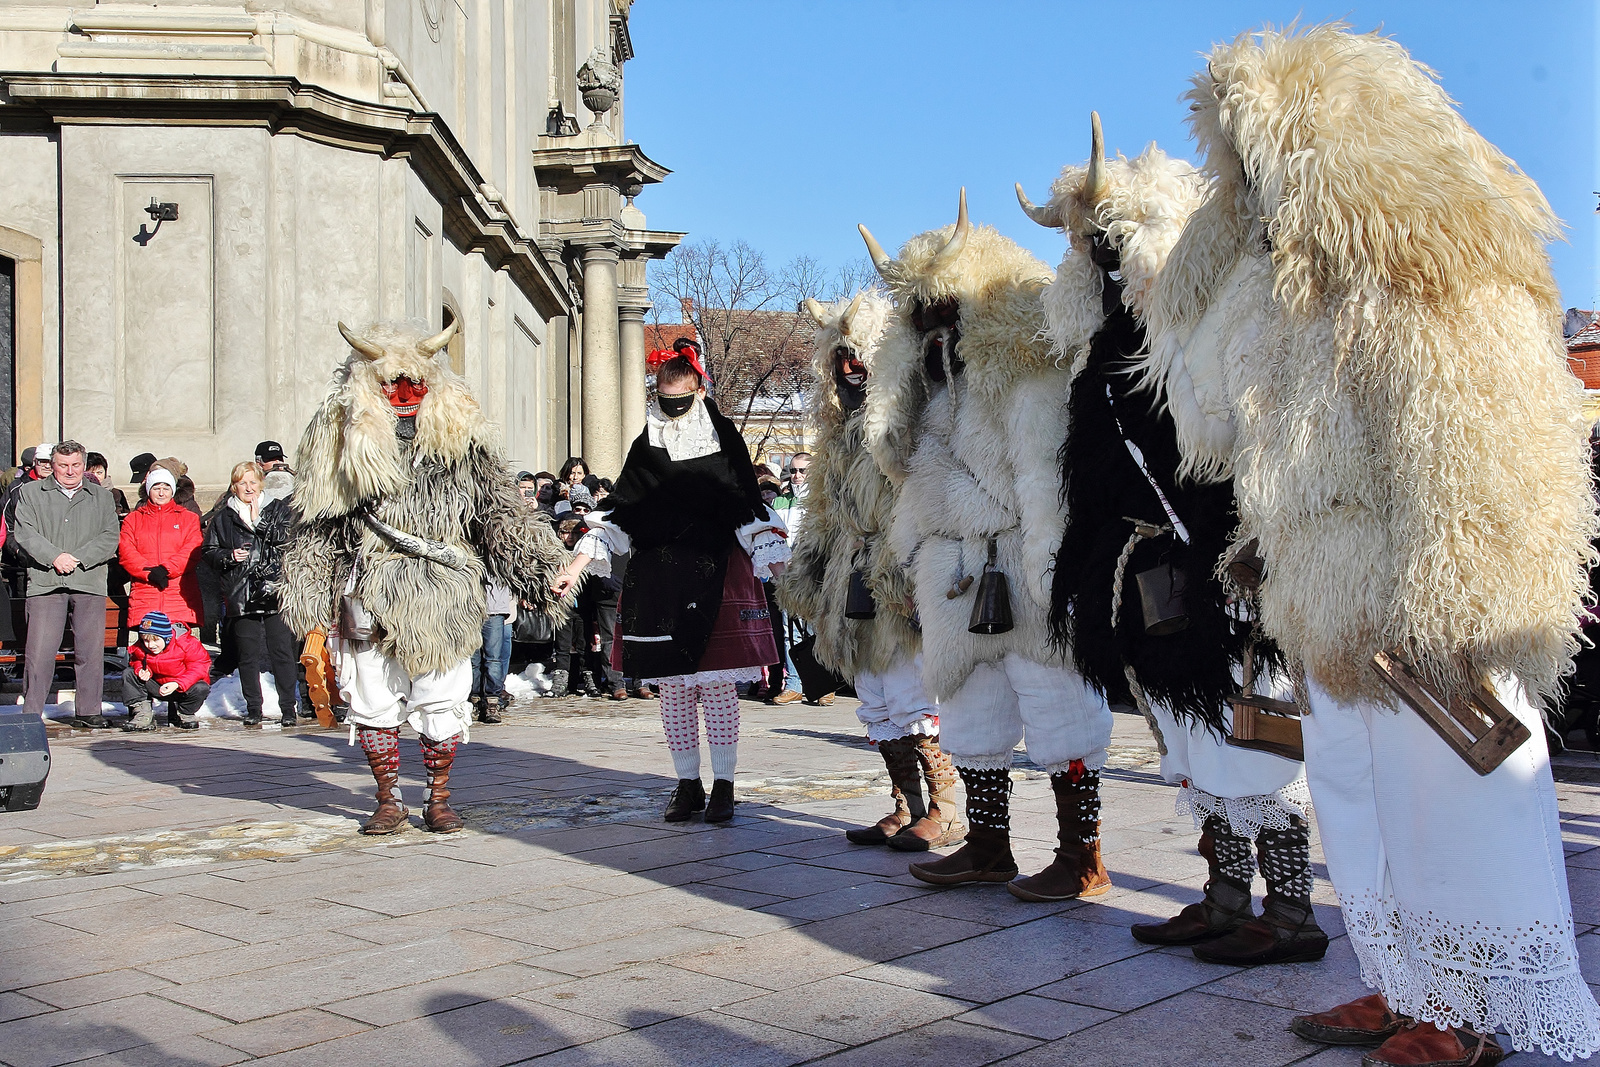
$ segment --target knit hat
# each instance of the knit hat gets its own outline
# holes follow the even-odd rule
[[[156,484],[167,484],[175,493],[177,489],[176,476],[169,470],[163,467],[152,467],[147,474],[143,483],[147,492]]]
[[[567,499],[570,505],[575,508],[581,506],[586,507],[592,510],[596,505],[593,495],[585,486],[579,484],[569,488]]]
[[[165,640],[170,641],[173,635],[173,625],[166,613],[158,612],[149,612],[143,617],[138,626],[139,633],[157,636]]]

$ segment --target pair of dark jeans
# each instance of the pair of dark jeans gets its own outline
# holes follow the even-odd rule
[[[167,696],[161,696],[159,690],[162,683],[153,676],[148,679],[140,679],[131,666],[123,673],[123,698],[128,707],[130,721],[141,726],[149,726],[153,721],[155,700],[167,701],[169,724],[192,721],[209,695],[209,684],[200,681],[188,689],[175,691]]]
[[[274,677],[280,711],[286,716],[294,716],[297,711],[295,688],[298,666],[297,644],[293,633],[278,613],[237,616],[228,619],[226,625],[239,659],[238,673],[249,718],[260,718],[263,706],[263,695],[260,675],[268,669]]]
[[[74,639],[74,660],[76,679],[75,705],[78,717],[101,715],[105,665],[104,656],[107,600],[104,594],[53,592],[28,597],[26,601],[27,631],[25,649],[24,706],[26,711],[37,716],[41,715],[52,684],[56,659],[70,613]]]

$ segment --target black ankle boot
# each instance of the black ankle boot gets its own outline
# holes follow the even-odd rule
[[[734,788],[732,780],[715,779],[709,801],[706,807],[704,819],[708,823],[723,823],[731,820],[734,810]]]
[[[681,779],[673,793],[664,815],[665,822],[687,822],[694,814],[706,809],[706,795],[702,782],[698,779]]]

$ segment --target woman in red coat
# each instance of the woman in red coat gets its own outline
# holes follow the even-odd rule
[[[197,571],[202,538],[198,516],[174,502],[176,479],[170,470],[152,467],[144,482],[147,499],[128,515],[122,526],[119,550],[120,563],[130,576],[129,625],[134,628],[150,612],[163,612],[172,622],[195,626],[202,601]]]

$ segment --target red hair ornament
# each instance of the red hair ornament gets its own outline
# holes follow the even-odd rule
[[[687,347],[682,352],[669,349],[652,350],[648,353],[646,363],[648,373],[655,374],[663,364],[669,360],[681,357],[687,361],[699,375],[703,383],[708,383],[710,379],[695,348]]]

